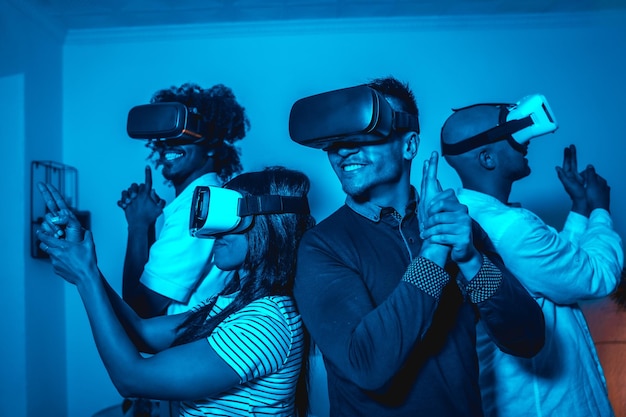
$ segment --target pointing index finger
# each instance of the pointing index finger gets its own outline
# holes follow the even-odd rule
[[[67,204],[57,189],[53,185],[45,183],[41,183],[37,184],[41,194],[48,208],[52,213],[57,214],[64,209],[69,210]]]
[[[437,177],[438,167],[438,154],[435,150],[430,156],[429,160],[425,161],[424,168],[423,179],[424,177],[423,186],[423,191],[426,195],[425,199],[430,200],[437,192],[442,191]]]
[[[151,169],[149,165],[146,165],[145,170],[145,183],[146,187],[148,190],[152,189],[152,176]]]
[[[428,167],[428,179],[432,181],[437,181],[438,161],[438,154],[435,150],[431,155]]]

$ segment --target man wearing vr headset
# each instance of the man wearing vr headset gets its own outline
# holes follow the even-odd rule
[[[488,338],[489,330],[479,324],[477,343],[481,370],[481,385],[486,416],[502,417],[535,416],[602,417],[613,416],[602,369],[584,317],[577,303],[582,300],[604,297],[613,291],[618,283],[623,262],[622,241],[614,230],[609,211],[610,190],[604,179],[597,174],[592,166],[578,173],[576,148],[572,145],[564,149],[563,167],[557,167],[558,176],[572,201],[572,208],[561,233],[547,225],[533,213],[509,202],[512,185],[531,173],[526,156],[530,139],[557,130],[556,120],[543,96],[535,95],[526,97],[516,104],[479,104],[456,110],[446,121],[441,131],[442,152],[449,164],[457,171],[464,187],[457,192],[459,200],[469,208],[469,213],[486,231],[506,265],[534,297],[542,308],[546,323],[546,343],[541,352],[532,358],[515,357],[498,350]]]
[[[475,322],[480,318],[490,330],[495,342],[506,352],[527,357],[537,354],[543,344],[544,326],[540,308],[503,265],[482,231],[470,218],[451,190],[441,190],[437,180],[437,152],[425,162],[420,197],[410,183],[410,168],[419,146],[418,108],[408,86],[389,76],[361,86],[328,92],[298,100],[292,107],[290,118],[290,136],[297,143],[324,149],[347,197],[345,205],[305,234],[298,253],[295,295],[304,322],[323,355],[327,372],[331,416],[482,416],[475,341]]]
[[[150,167],[146,167],[146,182],[140,185],[134,184],[127,190],[123,191],[118,205],[124,210],[128,224],[128,239],[123,278],[123,297],[144,318],[166,313],[173,314],[188,310],[221,290],[230,274],[213,266],[211,258],[213,241],[193,238],[189,233],[189,213],[195,186],[218,186],[242,169],[239,153],[234,144],[245,136],[249,123],[243,107],[239,104],[230,88],[218,84],[206,90],[195,84],[184,85],[156,91],[150,104],[133,107],[129,112],[127,128],[130,138],[147,140],[157,167],[162,167],[162,175],[174,188],[176,198],[167,205],[153,192]],[[163,224],[157,239],[155,240],[154,223],[163,212]]]

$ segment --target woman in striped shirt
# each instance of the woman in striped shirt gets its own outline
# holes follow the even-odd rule
[[[215,236],[214,261],[219,268],[239,272],[221,293],[190,312],[141,320],[110,287],[98,269],[92,236],[89,231],[78,232],[80,225],[56,190],[47,184],[39,187],[51,212],[38,233],[42,249],[50,255],[55,272],[76,286],[85,306],[98,350],[111,379],[122,396],[180,401],[179,416],[304,416],[307,408],[306,375],[308,340],[292,297],[297,247],[302,234],[316,222],[307,212],[296,213],[256,214],[246,230]],[[309,179],[300,172],[277,167],[238,176],[223,186],[246,195],[277,195],[285,197],[301,197],[305,204],[309,186]],[[139,352],[154,353],[148,358]]]

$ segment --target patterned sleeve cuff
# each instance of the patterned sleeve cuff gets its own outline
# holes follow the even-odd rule
[[[476,275],[467,285],[465,289],[470,298],[470,301],[475,304],[482,302],[490,298],[498,289],[502,280],[502,273],[498,267],[496,266],[483,254],[483,262],[481,267]]]
[[[414,285],[432,297],[436,299],[440,298],[443,287],[448,283],[450,276],[446,271],[428,259],[421,257],[416,257],[408,267],[402,279],[403,281]]]

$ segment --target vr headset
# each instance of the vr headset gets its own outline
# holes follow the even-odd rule
[[[203,121],[201,116],[195,112],[190,110],[183,104],[176,102],[163,102],[136,106],[131,109],[128,114],[127,125],[127,132],[130,137],[136,139],[154,139],[187,143],[195,143],[203,140],[202,132]]]
[[[553,113],[545,97],[539,94],[533,94],[525,97],[515,104],[498,103],[494,104],[486,104],[500,107],[499,124],[495,127],[459,142],[452,144],[441,143],[443,155],[459,155],[481,146],[503,140],[507,140],[517,150],[523,153],[525,144],[533,138],[554,132],[559,128]],[[458,111],[483,104],[477,104],[454,110]]]
[[[337,142],[355,142],[345,138],[357,135],[362,135],[358,142],[379,142],[388,138],[394,130],[412,130],[419,133],[419,124],[418,117],[407,113],[394,111],[382,94],[366,85],[362,85],[354,87],[336,90],[307,97],[300,99],[293,104],[289,119],[289,133],[292,140],[299,144],[314,148],[327,149]]]
[[[205,186],[199,186],[195,188],[192,203],[190,221],[190,236],[201,238],[214,238],[218,235],[243,232],[251,226],[255,214],[281,214],[285,213],[308,214],[310,211],[307,197],[294,197],[275,195],[244,195],[237,191],[219,187]]]

